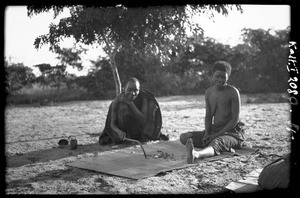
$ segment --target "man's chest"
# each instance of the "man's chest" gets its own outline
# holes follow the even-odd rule
[[[217,93],[213,92],[211,95],[211,97],[209,99],[209,103],[212,109],[221,108],[230,108],[231,102],[231,98],[228,94],[224,93]]]

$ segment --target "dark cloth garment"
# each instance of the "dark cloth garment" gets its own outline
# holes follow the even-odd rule
[[[221,153],[221,152],[225,151],[229,152],[231,148],[236,149],[237,149],[241,147],[241,141],[237,139],[232,136],[228,135],[222,135],[212,140],[208,145],[209,146],[211,146],[213,148],[216,155],[220,155]]]
[[[118,113],[117,124],[120,129],[126,133],[126,137],[129,138],[139,140],[141,141],[156,140],[160,139],[161,134],[162,118],[161,111],[159,105],[157,101],[154,97],[153,93],[146,90],[140,90],[140,92],[136,99],[133,102],[140,111],[142,107],[142,102],[143,98],[148,99],[148,111],[147,120],[146,124],[142,126],[136,119],[133,114],[130,108],[127,104],[120,102],[118,104]],[[108,112],[106,120],[105,126],[99,138],[99,143],[103,145],[113,143],[118,144],[122,141],[118,137],[117,133],[112,130],[111,125],[111,118],[112,104],[111,102]],[[117,97],[122,97],[123,92]]]
[[[283,158],[280,158],[265,166],[259,176],[258,181],[258,185],[263,189],[268,190],[283,189],[287,189],[289,185],[290,179],[290,153]]]
[[[230,151],[231,148],[235,149],[240,147],[241,146],[243,141],[244,141],[244,134],[245,132],[243,127],[245,123],[239,122],[238,123],[233,129],[218,137],[209,142],[204,143],[203,138],[205,134],[205,131],[194,131],[185,133],[180,136],[180,141],[184,144],[185,144],[188,138],[192,138],[195,148],[204,148],[208,146],[212,146],[215,152],[215,154],[219,155],[222,151]],[[223,125],[212,125],[211,135],[212,134],[214,134],[218,132],[224,128],[225,124]]]
[[[228,135],[233,137],[241,141],[244,141],[245,138],[244,137],[245,132],[243,127],[244,127],[245,124],[241,121],[239,121],[236,126],[232,129],[224,133],[226,134],[223,135]],[[220,125],[213,124],[211,128],[211,134],[215,134],[217,133],[224,128],[227,124],[228,123],[223,123],[225,124],[218,124]]]

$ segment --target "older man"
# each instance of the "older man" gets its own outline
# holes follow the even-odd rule
[[[158,104],[152,93],[148,91],[140,89],[140,84],[138,79],[131,77],[127,82],[124,87],[124,91],[115,98],[110,105],[104,129],[99,138],[99,143],[102,145],[113,143],[118,144],[124,141],[124,137],[142,141],[143,142],[150,140],[168,140],[168,137],[162,134],[161,135],[162,118],[160,109]]]

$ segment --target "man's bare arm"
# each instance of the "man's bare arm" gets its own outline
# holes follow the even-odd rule
[[[123,140],[126,134],[125,132],[120,129],[119,128],[117,125],[117,120],[118,114],[117,116],[118,104],[118,100],[115,99],[112,103],[112,109],[111,120],[111,124],[110,122],[112,130],[116,132],[119,136],[121,140],[122,139]]]
[[[209,91],[206,91],[205,94],[205,104],[206,108],[205,121],[205,134],[208,135],[210,134],[212,123],[212,118],[210,105],[208,99],[209,95]]]

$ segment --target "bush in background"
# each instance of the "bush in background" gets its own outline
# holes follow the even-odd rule
[[[56,102],[57,102],[57,89],[49,86],[44,87],[38,84],[34,84],[30,87],[25,87],[20,90],[21,91],[14,95],[9,95],[7,98],[7,104],[20,104],[24,105],[28,104],[33,105],[51,105]],[[61,90],[60,99],[61,102],[71,101],[78,100],[87,100],[91,99],[89,94],[85,89],[81,87],[77,87],[76,89],[69,89],[65,86],[63,86]]]

